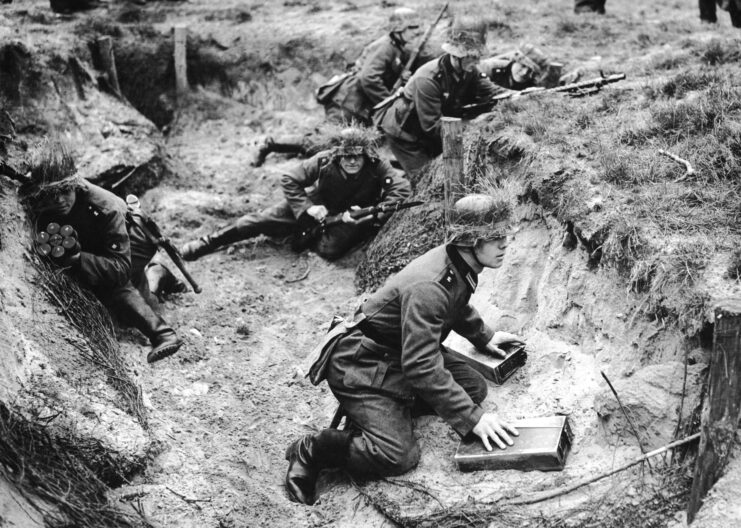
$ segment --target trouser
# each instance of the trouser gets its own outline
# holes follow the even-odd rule
[[[705,21],[713,23],[717,22],[716,8],[717,0],[699,0],[700,18]],[[726,2],[732,25],[735,27],[741,27],[741,2],[737,2],[737,0],[731,0]]]
[[[154,311],[151,305],[154,301],[150,292],[145,272],[145,268],[157,251],[157,246],[148,239],[137,226],[128,226],[131,251],[131,272],[130,279],[125,285],[112,288],[99,288],[95,290],[96,295],[107,308],[125,323],[134,326],[153,343],[163,336],[175,331],[158,315]]]
[[[601,14],[605,13],[605,0],[575,0],[575,5],[574,9],[575,13],[592,12],[596,12]]]
[[[348,417],[353,437],[349,445],[346,469],[354,474],[372,476],[385,476],[402,474],[416,466],[421,456],[413,432],[413,417],[434,412],[428,404],[420,399],[400,399],[369,389],[360,391],[346,387],[343,382],[342,367],[331,360],[327,377],[330,388]],[[452,356],[443,347],[441,351],[445,367],[452,375],[455,380],[469,395],[476,404],[481,403],[485,399],[488,389],[485,379],[465,362]]]
[[[285,237],[294,234],[297,227],[297,222],[287,200],[259,212],[246,215],[238,219],[235,225],[242,240],[254,237],[261,234],[274,237]],[[377,230],[368,224],[355,225],[349,224],[339,224],[327,228],[315,243],[313,248],[315,252],[324,258],[331,260],[339,258],[353,247],[373,234]]]
[[[328,122],[343,126],[347,126],[352,124],[356,124],[368,127],[372,126],[372,122],[370,119],[362,117],[356,114],[351,112],[344,108],[335,104],[331,103],[324,107],[325,111],[325,117]]]
[[[427,146],[419,142],[409,142],[387,135],[385,136],[389,147],[394,156],[399,163],[406,174],[407,179],[414,185],[423,167],[435,157]]]

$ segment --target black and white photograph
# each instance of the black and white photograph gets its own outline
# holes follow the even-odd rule
[[[737,433],[741,411],[741,0],[0,0],[0,528],[729,528],[741,525],[741,455]]]

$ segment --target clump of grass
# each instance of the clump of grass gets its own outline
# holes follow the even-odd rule
[[[736,41],[722,41],[718,39],[713,39],[705,45],[704,49],[701,49],[700,58],[703,63],[713,66],[733,62],[737,62],[741,56],[739,49],[739,43]]]
[[[669,98],[681,98],[689,92],[705,89],[714,84],[722,82],[723,78],[718,72],[702,70],[703,71],[689,71],[680,73],[668,80],[658,86],[648,86],[645,90],[646,96],[652,99],[656,99],[660,97]]]
[[[624,275],[630,275],[636,262],[645,258],[648,253],[649,248],[642,232],[641,222],[631,217],[620,215],[613,224],[607,237],[602,247],[601,265],[615,268]]]
[[[733,251],[730,260],[726,273],[726,277],[732,280],[737,280],[741,279],[741,248],[738,248]]]

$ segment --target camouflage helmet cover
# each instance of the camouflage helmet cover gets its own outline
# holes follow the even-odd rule
[[[513,60],[533,71],[536,76],[540,76],[548,69],[549,63],[548,58],[542,50],[531,44],[527,43],[522,45],[515,51]]]
[[[504,200],[498,200],[489,195],[483,194],[471,194],[456,201],[451,212],[450,221],[448,228],[448,243],[464,246],[474,246],[480,240],[490,240],[507,237],[511,210],[510,204]]]
[[[33,201],[41,198],[60,195],[72,190],[76,190],[83,187],[83,180],[78,176],[74,159],[66,144],[60,140],[47,140],[38,150],[32,161],[32,167],[29,180],[20,187],[19,192],[21,199],[25,202]]]
[[[378,133],[371,129],[358,126],[352,126],[343,129],[332,139],[331,144],[333,145],[332,152],[332,157],[336,158],[347,155],[364,155],[369,159],[373,159],[377,158],[376,146],[379,139]]]
[[[394,9],[389,18],[389,32],[401,32],[411,27],[420,27],[420,17],[416,11],[407,7],[401,7]]]
[[[443,50],[453,56],[461,58],[466,57],[480,57],[485,49],[486,43],[487,26],[484,22],[466,18],[464,19],[456,19],[448,31],[445,42],[441,45]]]

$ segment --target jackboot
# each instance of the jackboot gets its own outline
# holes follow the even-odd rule
[[[230,244],[241,240],[245,238],[241,233],[238,227],[232,225],[222,229],[213,233],[187,243],[183,245],[180,251],[182,258],[187,261],[192,261],[212,252],[224,245]]]
[[[274,144],[273,138],[269,136],[262,136],[256,143],[256,151],[255,156],[249,164],[253,167],[259,167],[263,165],[265,161],[268,154],[273,151],[272,148]]]
[[[285,480],[285,485],[290,501],[311,505],[315,502],[316,484],[319,472],[323,469],[344,467],[347,462],[348,450],[352,435],[350,431],[331,429],[326,429],[314,435],[307,435],[291,444],[286,451],[286,460],[290,461]]]
[[[152,347],[147,356],[147,362],[152,363],[165,358],[175,353],[184,344],[177,336],[175,332],[160,316],[156,314],[139,293],[132,287],[117,294],[114,299],[115,307],[125,318],[129,322],[148,338]]]

